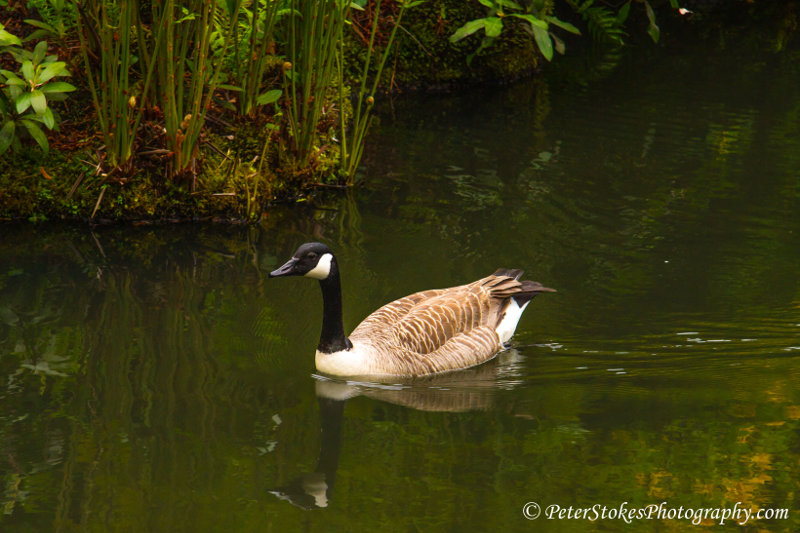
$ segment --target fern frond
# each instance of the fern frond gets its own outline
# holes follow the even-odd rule
[[[617,45],[622,45],[626,34],[623,28],[623,21],[619,15],[607,7],[594,5],[594,0],[586,0],[582,2],[578,2],[571,0],[567,0],[568,5],[585,21],[590,34],[595,41],[605,43]]]

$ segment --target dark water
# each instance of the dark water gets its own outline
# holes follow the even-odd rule
[[[541,82],[450,98],[408,98],[385,116],[365,159],[365,186],[349,195],[318,196],[313,202],[272,211],[259,228],[206,227],[114,228],[0,227],[0,531],[695,531],[691,518],[611,519],[612,509],[662,504],[668,509],[788,509],[788,518],[722,526],[737,531],[797,531],[800,527],[800,61],[796,52],[748,58],[711,48],[676,50],[669,56],[631,63],[586,86]],[[415,291],[467,282],[501,267],[525,268],[530,277],[560,290],[535,300],[520,323],[512,348],[495,361],[470,371],[398,386],[340,382],[314,377],[313,355],[322,316],[316,284],[302,279],[267,280],[266,275],[303,240],[323,240],[336,249],[343,272],[346,330],[384,302]],[[607,508],[606,520],[524,519],[523,504]],[[710,514],[699,527],[718,527]]]

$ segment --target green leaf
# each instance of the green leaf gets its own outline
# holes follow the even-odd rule
[[[260,105],[267,105],[276,102],[282,95],[284,91],[277,89],[273,89],[262,94],[257,97],[256,103]]]
[[[546,16],[545,19],[547,22],[576,35],[581,35],[580,30],[572,24],[562,21],[556,17],[550,16]]]
[[[403,1],[402,3],[402,7],[406,9],[410,9],[415,7],[425,2],[427,0],[416,0],[414,1]]]
[[[15,104],[17,113],[20,114],[24,113],[31,105],[31,92],[24,92],[15,99]]]
[[[30,60],[26,60],[22,62],[21,71],[26,81],[30,83],[34,80],[34,69],[33,64]]]
[[[40,90],[45,93],[55,93],[72,92],[76,90],[76,87],[71,84],[64,82],[56,81],[56,82],[49,83],[41,87]]]
[[[181,11],[183,12],[184,16],[175,22],[175,24],[179,24],[185,21],[190,21],[195,20],[197,16],[196,13],[190,12],[184,7],[181,7]]]
[[[523,10],[523,7],[519,4],[511,0],[497,0],[497,5],[507,7],[518,10]]]
[[[550,31],[550,36],[553,41],[555,51],[561,55],[565,54],[566,47],[564,42],[558,37],[551,32]]]
[[[21,63],[27,59],[29,59],[32,53],[28,51],[21,48],[13,47],[8,47],[4,50],[13,56],[12,57],[18,62]]]
[[[548,31],[538,26],[532,26],[534,38],[542,54],[548,61],[552,60],[553,54],[553,45]]]
[[[242,92],[243,90],[242,88],[237,86],[226,84],[220,84],[216,86],[217,88],[232,91],[238,92]]]
[[[15,73],[7,70],[0,69],[0,75],[4,76],[6,81],[4,82],[8,85],[25,86],[28,85],[21,79],[17,77]]]
[[[678,0],[669,0],[670,6],[674,9],[680,9],[680,4],[679,6]]]
[[[20,122],[25,126],[31,136],[45,153],[49,151],[49,145],[47,141],[46,136],[39,126],[35,122],[31,120],[26,119],[22,119]]]
[[[547,22],[532,15],[528,14],[509,14],[508,16],[519,18],[529,22],[532,28],[539,28],[546,31],[549,27]]]
[[[38,29],[33,32],[26,37],[25,36],[24,42],[35,41],[39,40],[43,38],[47,37],[53,33],[53,31],[48,29]]]
[[[55,125],[55,119],[51,107],[46,107],[45,111],[41,117],[43,123],[48,129],[52,130]]]
[[[3,25],[0,23],[0,46],[4,46],[21,45],[22,41],[16,36],[3,29]]]
[[[24,19],[24,22],[35,27],[51,31],[55,34],[54,27],[44,22],[33,19]],[[30,40],[30,38],[26,36],[25,41]]]
[[[36,65],[40,64],[47,54],[47,48],[48,46],[46,41],[40,41],[35,47],[33,53],[33,64]]]
[[[30,101],[33,108],[37,115],[43,115],[47,107],[47,100],[45,95],[42,91],[37,89],[30,93]]]
[[[658,43],[660,36],[660,29],[656,23],[656,19],[654,11],[651,5],[647,0],[643,0],[645,5],[646,11],[647,16],[649,21],[649,26],[647,32],[655,43]]]
[[[630,11],[631,2],[629,1],[621,7],[618,12],[616,19],[617,23],[621,25],[626,21]]]
[[[478,0],[481,4],[488,8],[493,9],[495,9],[495,4],[490,0]]]
[[[47,63],[46,65],[39,75],[36,81],[40,84],[45,82],[56,76],[68,76],[70,75],[69,71],[65,68],[66,62],[53,62],[51,63]]]
[[[58,92],[54,92],[52,93],[48,93],[47,95],[48,105],[50,105],[50,102],[59,102],[64,101],[67,99],[67,95],[64,93]]]
[[[484,19],[485,23],[484,25],[485,31],[487,37],[497,37],[501,32],[503,28],[502,20],[498,17],[489,17]]]
[[[0,155],[2,155],[9,147],[12,143],[15,137],[15,123],[11,120],[7,120],[0,131]]]
[[[468,36],[485,27],[485,18],[470,21],[466,23],[454,32],[454,34],[449,37],[450,42],[454,43]]]

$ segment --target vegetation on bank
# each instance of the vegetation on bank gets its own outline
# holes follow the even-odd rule
[[[528,75],[584,35],[606,48],[617,49],[635,30],[658,42],[660,34],[656,12],[694,16],[674,0],[633,0],[616,7],[595,0],[477,0],[470,2],[451,0],[326,0],[314,3],[301,0],[161,0],[0,0],[8,11],[0,25],[0,219],[90,219],[94,220],[193,219],[257,219],[271,200],[300,199],[320,187],[344,187],[354,184],[377,98],[389,92],[414,88],[444,89],[487,82],[507,82]]]

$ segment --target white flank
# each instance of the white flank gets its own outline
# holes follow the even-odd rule
[[[496,331],[502,343],[508,342],[513,335],[523,312],[530,301],[527,302],[520,307],[512,297],[505,311],[505,316],[497,326]]]
[[[325,253],[319,260],[316,266],[311,270],[303,276],[321,280],[327,278],[330,272],[332,258],[334,257],[329,253]]]

